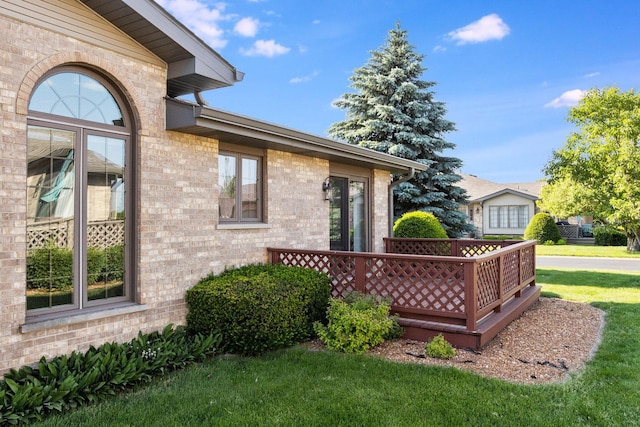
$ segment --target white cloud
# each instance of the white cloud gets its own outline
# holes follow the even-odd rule
[[[446,52],[447,48],[441,45],[438,45],[434,47],[433,50],[434,53],[442,53]]]
[[[240,36],[249,37],[255,37],[258,31],[260,24],[259,20],[249,17],[245,17],[236,23],[234,27],[234,32]]]
[[[261,56],[272,57],[285,54],[289,52],[290,48],[281,45],[277,43],[273,40],[257,40],[251,48],[247,50],[241,48],[240,52],[244,55],[249,56]]]
[[[227,40],[223,38],[224,31],[219,27],[219,22],[229,19],[224,13],[225,3],[212,3],[211,5],[199,0],[154,0],[161,6],[174,16],[179,21],[187,27],[214,49],[222,48],[227,44]]]
[[[584,75],[584,78],[592,78],[597,76],[600,75],[600,72],[595,72],[591,73]]]
[[[556,98],[552,101],[544,105],[545,108],[557,108],[573,106],[577,104],[584,96],[586,92],[582,90],[578,89],[568,91],[564,92],[560,97]]]
[[[458,46],[469,43],[478,43],[493,40],[500,40],[510,33],[510,29],[506,23],[496,14],[490,14],[472,23],[448,33],[449,38],[457,42]]]
[[[316,19],[312,21],[313,26],[314,25],[317,25],[321,23],[322,22],[318,19]]]
[[[301,77],[297,77],[291,78],[289,82],[293,84],[297,84],[311,81],[312,80],[319,75],[319,71],[314,71],[314,72],[308,75]]]

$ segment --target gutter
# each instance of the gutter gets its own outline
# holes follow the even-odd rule
[[[388,204],[389,208],[388,217],[388,233],[389,237],[393,237],[394,213],[394,204],[393,191],[396,186],[400,184],[408,181],[412,179],[415,175],[415,168],[411,167],[408,175],[404,177],[390,183],[388,189]]]

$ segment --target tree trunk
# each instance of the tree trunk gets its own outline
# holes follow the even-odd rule
[[[627,241],[628,239],[627,250],[629,252],[640,252],[640,240],[635,236],[628,236]]]

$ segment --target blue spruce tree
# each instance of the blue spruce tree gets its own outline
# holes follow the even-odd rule
[[[432,88],[437,83],[420,80],[426,68],[421,65],[425,55],[418,55],[407,39],[407,32],[398,25],[388,33],[385,45],[373,52],[367,64],[355,70],[350,80],[354,92],[344,94],[333,104],[346,111],[347,119],[333,124],[328,130],[330,136],[344,141],[422,163],[428,167],[427,171],[416,173],[414,178],[394,188],[394,215],[396,219],[406,212],[419,210],[432,213],[438,218],[450,237],[457,237],[473,228],[466,220],[466,215],[458,210],[460,204],[467,204],[466,191],[454,185],[462,179],[455,171],[463,165],[460,159],[442,155],[447,150],[452,150],[456,146],[444,138],[446,134],[455,130],[455,124],[445,119],[446,109],[444,103],[435,101]]]

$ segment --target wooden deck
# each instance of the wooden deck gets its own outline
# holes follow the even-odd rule
[[[268,248],[271,262],[306,267],[327,273],[332,279],[332,297],[342,297],[351,290],[391,298],[393,312],[400,317],[399,323],[405,328],[405,337],[425,341],[441,332],[451,344],[461,348],[481,349],[509,323],[530,307],[540,295],[540,287],[535,284],[535,242],[497,241],[450,239],[386,239],[386,253],[372,253]]]

